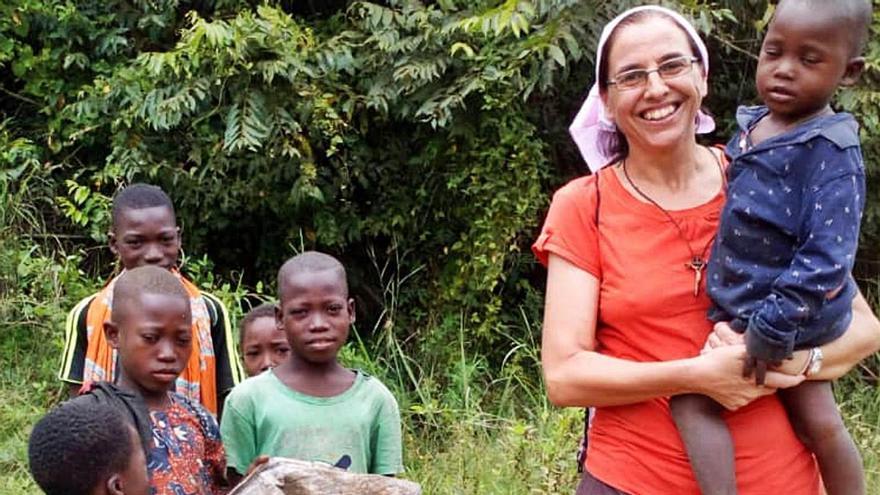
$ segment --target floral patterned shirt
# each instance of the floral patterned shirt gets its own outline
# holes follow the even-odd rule
[[[149,412],[152,430],[152,443],[147,467],[151,477],[151,495],[211,495],[225,492],[225,453],[221,441],[219,427],[214,417],[200,405],[177,393],[170,392],[171,405],[166,410],[153,410]]]

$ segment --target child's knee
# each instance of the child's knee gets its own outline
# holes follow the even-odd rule
[[[804,417],[800,418],[792,418],[792,423],[799,438],[810,450],[815,450],[816,447],[835,441],[834,440],[848,435],[846,428],[837,409],[836,408],[828,410],[816,410],[812,411]]]

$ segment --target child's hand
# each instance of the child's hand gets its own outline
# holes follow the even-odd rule
[[[747,356],[744,362],[743,373],[743,378],[750,378],[754,372],[756,385],[764,385],[766,375],[769,363],[764,360],[750,356]]]
[[[701,353],[705,353],[712,349],[719,347],[744,344],[744,336],[731,328],[728,322],[716,322],[712,331],[709,335]]]
[[[764,385],[767,371],[779,367],[781,363],[777,361],[771,361],[761,357],[753,355],[748,342],[748,331],[744,335],[744,339],[746,343],[747,355],[744,364],[742,375],[745,379],[751,377],[754,372],[755,383],[760,386]]]
[[[728,410],[735,410],[748,404],[758,398],[774,393],[777,388],[786,388],[797,385],[803,381],[803,376],[796,377],[770,371],[766,377],[766,386],[757,386],[750,380],[742,378],[743,361],[747,358],[744,344],[718,347],[694,359],[694,392],[709,396]]]
[[[249,475],[260,466],[267,463],[269,460],[269,456],[265,455],[261,455],[254,459],[247,469],[245,476]]]

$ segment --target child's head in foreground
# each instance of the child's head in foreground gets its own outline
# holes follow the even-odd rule
[[[111,317],[104,327],[107,340],[118,352],[121,371],[118,383],[121,387],[131,389],[140,393],[149,404],[156,399],[163,399],[187,364],[192,350],[191,310],[189,296],[178,278],[169,271],[154,265],[148,265],[125,271],[116,281],[113,291]]]
[[[336,355],[347,339],[350,325],[355,321],[354,302],[349,296],[345,267],[335,258],[323,253],[311,251],[295,256],[283,264],[278,275],[278,289],[279,301],[276,311],[276,319],[279,327],[283,329],[295,358],[309,364],[320,365],[336,362]]]
[[[149,491],[149,480],[146,460],[137,431],[122,413],[109,404],[75,399],[62,404],[45,415],[34,427],[29,440],[28,451],[30,471],[38,486],[48,495],[147,495]]]
[[[276,366],[290,355],[290,347],[285,332],[276,324],[275,313],[275,305],[270,303],[264,303],[249,311],[243,318],[240,325],[240,348],[243,356],[244,366],[248,376],[254,376]]]
[[[176,222],[175,210],[169,197],[160,187],[136,182],[124,188],[115,195],[112,203],[111,228],[108,236],[111,251],[117,256],[126,270],[145,265],[156,265],[169,270],[176,266],[181,245],[179,229]]]
[[[866,63],[861,55],[867,41],[872,18],[871,0],[781,0],[777,6],[761,48],[756,76],[757,92],[772,113],[790,122],[797,122],[819,114],[827,108],[838,86],[848,86],[856,83]]]

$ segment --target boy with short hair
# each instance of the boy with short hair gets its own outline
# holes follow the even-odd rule
[[[213,416],[198,403],[172,390],[177,377],[188,365],[193,346],[192,319],[189,294],[178,278],[167,270],[156,266],[148,265],[126,271],[117,279],[112,292],[113,302],[111,319],[103,324],[107,343],[118,353],[119,361],[117,385],[122,391],[133,392],[142,399],[147,409],[152,433],[152,442],[149,446],[149,469],[151,477],[151,495],[208,495],[225,491],[225,456],[218,426]]]
[[[249,311],[242,319],[240,325],[240,338],[239,347],[242,353],[245,371],[248,376],[254,376],[276,366],[290,355],[290,347],[285,334],[276,324],[275,315],[275,305],[271,303],[263,303]]]
[[[182,276],[177,267],[181,243],[180,233],[171,199],[157,186],[137,183],[127,186],[114,196],[111,216],[112,222],[109,234],[109,247],[120,263],[124,272],[140,266],[155,265],[167,270],[175,275],[185,287],[191,300],[193,352],[189,364],[178,379],[176,385],[177,391],[201,403],[215,415],[220,411],[224,395],[242,379],[242,372],[234,346],[228,314],[224,305],[214,296],[201,291],[191,282]],[[115,277],[99,292],[80,301],[68,315],[62,365],[58,376],[70,385],[72,394],[81,388],[88,389],[88,383],[102,381],[115,382],[118,372],[117,357],[102,334],[103,324],[111,318],[113,286],[119,277]]]
[[[306,252],[287,260],[278,273],[279,302],[275,312],[277,324],[284,330],[293,354],[277,366],[238,385],[229,396],[221,426],[230,468],[230,480],[240,476],[256,456],[265,455],[324,462],[344,467],[354,472],[393,475],[402,471],[400,419],[396,399],[379,380],[360,371],[345,368],[337,360],[337,354],[346,341],[350,326],[355,320],[354,301],[349,296],[345,268],[332,256],[316,252]]]
[[[137,431],[125,415],[108,403],[92,401],[86,398],[77,398],[64,403],[49,412],[36,423],[30,435],[28,449],[29,467],[36,484],[48,495],[146,495],[150,492],[145,455]]]
[[[838,86],[855,85],[865,64],[862,55],[872,17],[870,0],[784,0],[779,3],[762,45],[756,76],[757,88],[765,106],[739,108],[737,119],[741,130],[729,143],[726,150],[731,159],[727,199],[709,266],[708,291],[715,305],[709,315],[714,322],[729,322],[732,328],[743,333],[748,354],[744,376],[754,373],[760,385],[768,367],[790,357],[794,349],[812,349],[802,372],[808,376],[821,368],[821,345],[840,337],[850,322],[852,300],[858,290],[851,276],[857,246],[860,220],[865,200],[865,178],[857,125],[852,115],[834,112],[829,105]],[[866,493],[861,458],[840,417],[829,382],[808,381],[796,387],[778,391],[797,433],[816,457],[828,495],[854,495]],[[732,441],[717,405],[705,396],[672,397],[670,405],[703,494],[736,494]]]

